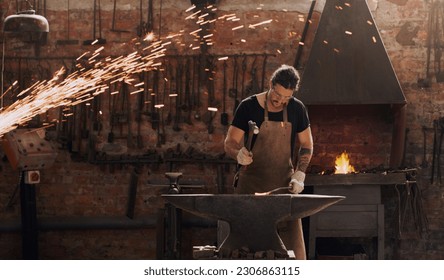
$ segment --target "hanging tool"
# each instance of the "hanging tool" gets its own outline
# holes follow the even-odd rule
[[[226,76],[227,64],[225,60],[223,63],[223,111],[221,114],[221,124],[225,126],[228,125],[228,115],[226,111],[226,104],[227,86],[227,81]]]
[[[145,23],[143,20],[143,3],[142,5],[143,0],[140,0],[139,6],[140,10],[140,16],[138,29],[138,37],[142,37],[149,33],[153,32],[154,21],[153,10],[153,0],[149,0],[148,3],[148,9],[147,20]]]
[[[238,92],[237,87],[238,82],[237,81],[238,73],[237,58],[236,55],[233,59],[233,73],[232,84],[232,88],[229,89],[229,95],[230,97],[235,99],[234,105],[233,108],[233,115],[238,106],[239,102],[237,99]]]
[[[430,87],[430,76],[431,78],[430,71],[431,52],[432,46],[432,38],[434,35],[433,25],[434,19],[434,8],[435,2],[433,2],[431,6],[428,14],[429,16],[428,20],[427,41],[427,49],[426,70],[426,75],[425,80],[426,80],[425,84],[429,84]]]
[[[191,117],[193,113],[196,108],[196,64],[196,60],[194,55],[192,58],[191,75],[190,80],[191,78],[191,84],[190,101],[189,99],[190,104],[190,108],[188,114],[189,114],[188,118],[191,120],[192,119]]]
[[[263,92],[265,88],[266,69],[267,61],[268,56],[265,53],[264,55],[262,69],[262,75],[261,88],[261,92]]]
[[[444,4],[440,1],[436,1],[431,5],[436,7],[433,9],[434,21],[432,23],[435,29],[433,34],[436,36],[433,38],[434,48],[434,67],[436,82],[441,83],[439,82],[444,82],[444,71],[443,73],[441,67],[443,56],[443,45],[442,47],[443,37],[442,39],[443,29],[442,24],[444,20]]]
[[[215,68],[214,59],[209,59],[208,63],[209,67],[208,75],[207,79],[208,97],[208,109],[207,113],[209,114],[208,119],[208,133],[211,134],[214,132],[214,128],[213,121],[217,112],[217,105],[218,105],[215,99],[215,89],[214,82],[215,84],[214,78],[214,74],[216,70]]]
[[[97,136],[101,134],[102,126],[101,118],[102,110],[102,94],[99,94],[93,98],[92,103],[92,127],[93,131],[97,132]]]
[[[74,40],[70,39],[70,0],[67,0],[67,18],[66,16],[67,24],[67,29],[66,27],[67,35],[67,39],[63,40],[57,40],[57,44],[60,45],[76,45],[80,42],[78,40]]]
[[[433,143],[432,160],[431,178],[431,184],[435,183],[434,182],[435,162],[436,160],[437,139],[437,127],[436,120],[434,120],[433,123],[434,136]]]
[[[201,57],[195,57],[197,58],[193,58],[197,61],[196,65],[197,69],[196,70],[197,76],[196,81],[197,79],[196,92],[194,95],[195,99],[195,110],[194,117],[196,120],[200,120],[201,119],[201,115],[200,111],[201,107],[200,97],[201,77]]]
[[[144,106],[145,100],[145,93],[143,92],[139,92],[137,96],[137,111],[136,115],[137,129],[137,137],[136,135],[137,147],[138,149],[142,149],[144,147],[143,138],[141,134],[141,128],[143,117],[142,119],[142,114]],[[144,70],[142,74],[141,74],[139,79],[142,81],[145,81],[145,77],[148,73]]]
[[[442,145],[443,137],[443,132],[444,134],[443,124],[444,124],[441,119],[438,123],[439,131],[439,141],[438,145],[437,162],[437,178],[438,178],[440,185],[441,183],[441,164],[440,166],[441,158]]]
[[[93,15],[93,39],[84,41],[83,44],[84,45],[100,44],[104,44],[106,43],[106,39],[102,38],[101,27],[101,11],[100,0],[94,0]],[[98,21],[99,37],[96,37],[97,16],[97,15],[98,13]]]
[[[131,173],[129,186],[128,203],[126,215],[128,218],[133,219],[134,217],[135,208],[137,192],[138,184],[139,180],[139,176],[141,173],[140,167],[136,166]]]
[[[422,127],[423,135],[423,159],[421,165],[422,168],[426,168],[428,167],[428,163],[426,157],[426,153],[427,149],[426,145],[427,127],[425,126]]]
[[[172,103],[174,92],[171,85],[173,81],[174,77],[174,73],[173,64],[169,63],[168,64],[167,68],[168,78],[169,89],[170,94],[168,95],[169,101],[169,108],[168,113],[166,119],[166,125],[170,125],[172,121],[173,117],[172,116],[173,105]]]
[[[181,119],[180,110],[180,98],[182,91],[182,64],[179,57],[178,59],[177,57],[177,63],[176,74],[175,81],[176,79],[175,88],[176,86],[175,91],[176,95],[175,100],[175,113],[173,126],[173,130],[175,131],[179,131],[182,129],[179,127],[180,117]]]
[[[436,177],[439,181],[440,184],[441,182],[441,166],[440,168],[441,157],[442,143],[444,132],[444,118],[440,118],[438,119],[433,121],[434,134],[433,155],[432,165],[431,178],[431,184],[433,184],[435,179],[435,175],[436,173]]]
[[[158,103],[156,102],[157,98],[156,98],[159,94],[159,71],[160,70],[156,69],[152,71],[153,73],[153,91],[151,95],[151,126],[153,130],[158,130],[159,127],[160,115],[155,106]]]
[[[184,99],[181,108],[185,113],[187,113],[184,118],[184,122],[188,124],[188,125],[192,125],[191,118],[191,113],[192,109],[191,104],[191,94],[190,90],[191,74],[192,74],[191,69],[192,64],[189,58],[187,58],[185,68],[185,80]]]
[[[112,93],[110,84],[108,84],[109,94],[108,93],[109,101],[109,121],[110,131],[109,131],[107,139],[108,143],[113,143],[115,138],[115,136],[113,130],[115,123],[115,110],[116,98],[117,98],[115,94],[110,94]]]
[[[241,99],[244,99],[245,97],[245,79],[247,67],[247,56],[245,55],[243,56],[242,65],[242,73],[241,90]]]
[[[158,109],[162,111],[160,111],[160,126],[158,130],[159,134],[158,135],[159,139],[158,140],[158,147],[166,143],[165,127],[164,116],[164,109],[165,107]],[[165,69],[163,73],[164,77],[163,78],[164,82],[163,83],[162,104],[165,104],[165,99],[167,94],[168,76],[167,69]]]
[[[143,20],[143,0],[139,0],[139,25],[137,28],[137,35],[140,37],[144,36],[147,32],[146,31],[146,28],[147,30],[145,22]]]
[[[116,16],[117,4],[117,0],[114,0],[113,7],[112,25],[111,31],[114,32],[128,33],[131,31],[119,29],[116,28]]]
[[[215,97],[215,85],[214,87],[215,81],[215,74],[217,70],[217,67],[215,63],[215,58],[213,57],[208,57],[208,63],[207,61],[208,69],[207,81],[208,95],[208,107],[216,107],[219,105],[218,102]]]
[[[251,96],[251,95],[259,93],[260,90],[257,77],[257,68],[256,66],[257,56],[255,55],[254,59],[251,66],[250,74],[251,76],[251,80],[247,86],[246,93],[247,96]]]
[[[213,134],[214,132],[214,128],[213,121],[216,115],[217,111],[213,111],[215,110],[212,108],[208,108],[208,115],[207,119],[208,125],[208,132],[209,134]]]
[[[123,126],[128,123],[128,106],[127,104],[128,100],[127,95],[129,95],[129,93],[127,87],[128,86],[125,81],[121,81],[120,83],[119,81],[119,91],[117,94],[116,98],[117,98],[115,106],[115,111],[113,115],[114,122],[119,126],[119,137],[117,137],[121,139],[125,138],[125,136],[123,132]]]
[[[128,84],[124,83],[124,88],[126,100],[126,104],[127,124],[127,147],[130,148],[134,148],[135,146],[133,137],[132,132],[132,116],[131,111],[132,113],[131,99],[131,95],[129,91]]]

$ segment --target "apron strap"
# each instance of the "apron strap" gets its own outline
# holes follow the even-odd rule
[[[268,99],[270,91],[269,89],[266,94],[265,102],[264,107],[265,112],[264,115],[264,121],[268,121],[269,120],[268,113]]]
[[[270,91],[271,90],[267,91],[265,100],[264,109],[265,110],[264,115],[264,121],[268,121],[269,120],[268,111],[268,99]],[[288,122],[287,106],[286,104],[283,108],[283,122],[286,123]]]

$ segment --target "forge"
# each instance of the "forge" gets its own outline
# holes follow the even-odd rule
[[[326,0],[308,59],[305,65],[297,97],[308,107],[314,142],[314,152],[305,184],[311,188],[313,194],[344,195],[347,199],[309,218],[309,259],[319,256],[315,240],[322,238],[368,238],[377,243],[377,253],[371,255],[380,259],[384,259],[384,210],[382,186],[407,187],[412,184],[408,179],[405,172],[395,172],[405,168],[405,150],[407,134],[406,125],[406,98],[401,87],[367,2],[359,0],[342,1],[338,0]],[[348,153],[355,170],[347,174],[333,174],[329,170],[335,161],[335,157],[344,151]]]
[[[287,253],[287,249],[280,238],[276,227],[278,222],[287,219],[294,220],[312,215],[346,198],[342,196],[312,195],[278,194],[266,195],[259,195],[207,194],[172,194],[163,196],[166,200],[177,207],[194,214],[205,218],[218,219],[228,222],[230,226],[230,233],[217,250],[232,250],[246,247],[253,251],[262,251],[273,250],[278,252]]]
[[[336,0],[326,0],[313,43],[312,47],[301,78],[301,83],[297,96],[308,108],[315,143],[314,154],[311,164],[326,168],[336,154],[345,150],[350,153],[358,169],[371,168],[382,165],[397,168],[402,167],[406,135],[406,99],[390,60],[367,2],[359,0],[344,1]]]

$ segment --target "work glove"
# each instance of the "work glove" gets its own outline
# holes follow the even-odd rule
[[[237,160],[238,164],[243,165],[248,165],[252,163],[253,161],[253,157],[252,159],[253,154],[244,147],[242,147],[239,151],[237,155]]]
[[[290,191],[291,193],[298,194],[304,190],[304,182],[306,174],[303,172],[299,170],[298,170],[291,176],[290,187]]]

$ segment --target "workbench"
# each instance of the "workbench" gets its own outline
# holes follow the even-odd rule
[[[395,185],[406,184],[406,177],[405,173],[383,173],[379,174],[367,173],[359,173],[355,174],[346,174],[318,175],[308,174],[305,183],[306,186],[313,186],[313,194],[332,195],[340,195],[347,198],[331,206],[316,214],[309,217],[309,238],[308,259],[316,259],[316,239],[322,237],[331,237],[338,238],[347,237],[362,237],[377,238],[377,259],[384,259],[384,244],[385,240],[384,235],[384,206],[381,202],[381,185]]]

